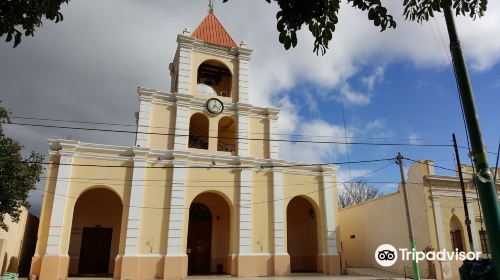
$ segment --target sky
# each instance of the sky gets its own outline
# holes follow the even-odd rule
[[[213,11],[237,44],[243,40],[253,50],[250,73],[250,104],[280,108],[279,131],[281,139],[303,139],[315,141],[337,141],[341,144],[327,144],[280,142],[280,158],[309,163],[354,161],[393,158],[400,152],[409,159],[433,159],[437,165],[453,169],[454,156],[452,147],[392,146],[379,143],[432,144],[451,144],[451,134],[456,133],[459,145],[468,146],[448,46],[448,39],[442,13],[422,24],[403,21],[401,4],[387,1],[388,9],[397,21],[397,28],[381,32],[367,20],[367,14],[342,3],[338,24],[327,54],[323,56],[313,53],[313,39],[306,28],[298,33],[298,46],[286,52],[279,42],[275,15],[278,9],[274,2],[231,0],[225,4],[217,0]],[[187,26],[192,32],[207,13],[207,0],[134,1],[130,0],[73,0],[62,8],[64,19],[61,23],[44,22],[32,38],[25,38],[16,49],[9,43],[0,42],[0,100],[13,116],[97,122],[134,124],[138,103],[136,89],[140,86],[168,92],[170,88],[169,66],[176,49],[176,36]],[[487,147],[490,165],[494,165],[500,136],[498,108],[500,104],[500,2],[490,1],[486,15],[474,21],[463,17],[457,19],[458,30],[468,64],[484,141]],[[36,151],[47,155],[47,138],[69,138],[86,142],[121,145],[134,145],[133,135],[45,128],[6,124],[7,134],[25,146],[25,152]],[[366,181],[384,193],[395,191],[400,177],[397,165],[391,161],[366,164],[339,164],[338,182],[346,181],[367,174]],[[38,213],[41,202],[41,191],[34,191],[30,198],[33,212]],[[469,162],[466,149],[460,149],[462,161]],[[32,123],[36,121],[12,118],[17,123]],[[123,129],[115,126],[98,126],[102,128]],[[449,174],[445,170],[435,169],[439,174]],[[37,121],[45,124],[67,124]]]

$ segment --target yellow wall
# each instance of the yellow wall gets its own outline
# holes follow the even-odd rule
[[[141,210],[141,230],[138,243],[139,253],[144,254],[165,254],[167,247],[167,237],[171,197],[171,187],[173,169],[169,168],[147,168],[145,171],[145,177],[143,197],[143,207]],[[152,164],[148,164],[149,167],[160,167],[165,165]]]
[[[148,136],[148,142],[150,147],[156,149],[173,149],[174,137],[175,133],[175,107],[168,106],[163,104],[159,104],[152,102],[150,109],[150,121],[149,119],[150,133]]]
[[[266,139],[269,139],[269,121],[266,119],[251,117],[249,120],[249,130],[248,137],[252,139],[257,139],[255,140],[249,140],[249,152],[250,156],[258,158],[269,158],[269,141],[266,141]]]

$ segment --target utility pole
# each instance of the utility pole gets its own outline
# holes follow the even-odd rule
[[[486,150],[483,142],[476,109],[471,85],[466,64],[456,30],[453,13],[451,6],[451,0],[443,0],[442,2],[450,43],[450,51],[452,55],[454,68],[466,122],[472,150],[471,156],[473,157],[476,172],[475,176],[480,201],[483,211],[484,219],[489,242],[490,242],[491,252],[496,279],[500,279],[500,238],[497,237],[500,232],[500,208],[497,199],[496,189],[492,174],[489,168]]]
[[[408,196],[407,192],[402,160],[403,159],[402,155],[398,152],[397,160],[400,168],[401,182],[403,190],[407,220],[409,236],[410,246],[412,253],[412,258],[414,278],[416,280],[420,280],[420,276],[419,267],[416,258],[416,243],[414,238],[413,231],[411,216],[410,211],[408,200]]]
[[[465,222],[467,230],[468,235],[469,247],[471,251],[475,251],[475,249],[473,243],[471,227],[471,222],[469,214],[468,207],[466,199],[465,187],[462,172],[461,164],[458,149],[456,138],[455,134],[453,133],[452,135],[455,154],[460,183],[461,187],[462,197],[464,207],[465,215]]]

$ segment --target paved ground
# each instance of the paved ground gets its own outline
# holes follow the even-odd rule
[[[401,277],[397,278],[381,276],[371,276],[349,275],[327,275],[319,273],[305,273],[303,274],[294,274],[290,276],[282,277],[233,277],[229,275],[200,276],[190,276],[185,280],[208,280],[223,279],[252,280],[301,280],[305,279],[324,280],[333,280],[337,279],[348,280],[384,280],[389,279],[400,280],[404,280]],[[68,280],[110,280],[113,278],[68,278]]]

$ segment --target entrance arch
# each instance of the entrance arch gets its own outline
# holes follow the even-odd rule
[[[188,274],[192,275],[209,274],[224,274],[228,273],[228,263],[230,232],[230,216],[229,205],[225,199],[220,195],[212,192],[206,192],[197,196],[191,204],[189,212],[188,237],[187,242],[188,268]]]
[[[69,251],[70,261],[68,275],[83,275],[108,277],[113,274],[115,262],[119,247],[123,205],[119,196],[111,190],[104,188],[94,188],[83,193],[78,199],[74,208],[69,247]]]
[[[314,206],[306,198],[299,196],[295,196],[289,203],[287,209],[287,243],[288,253],[290,257],[290,264],[291,272],[317,272],[318,239],[317,232],[317,214]]]

